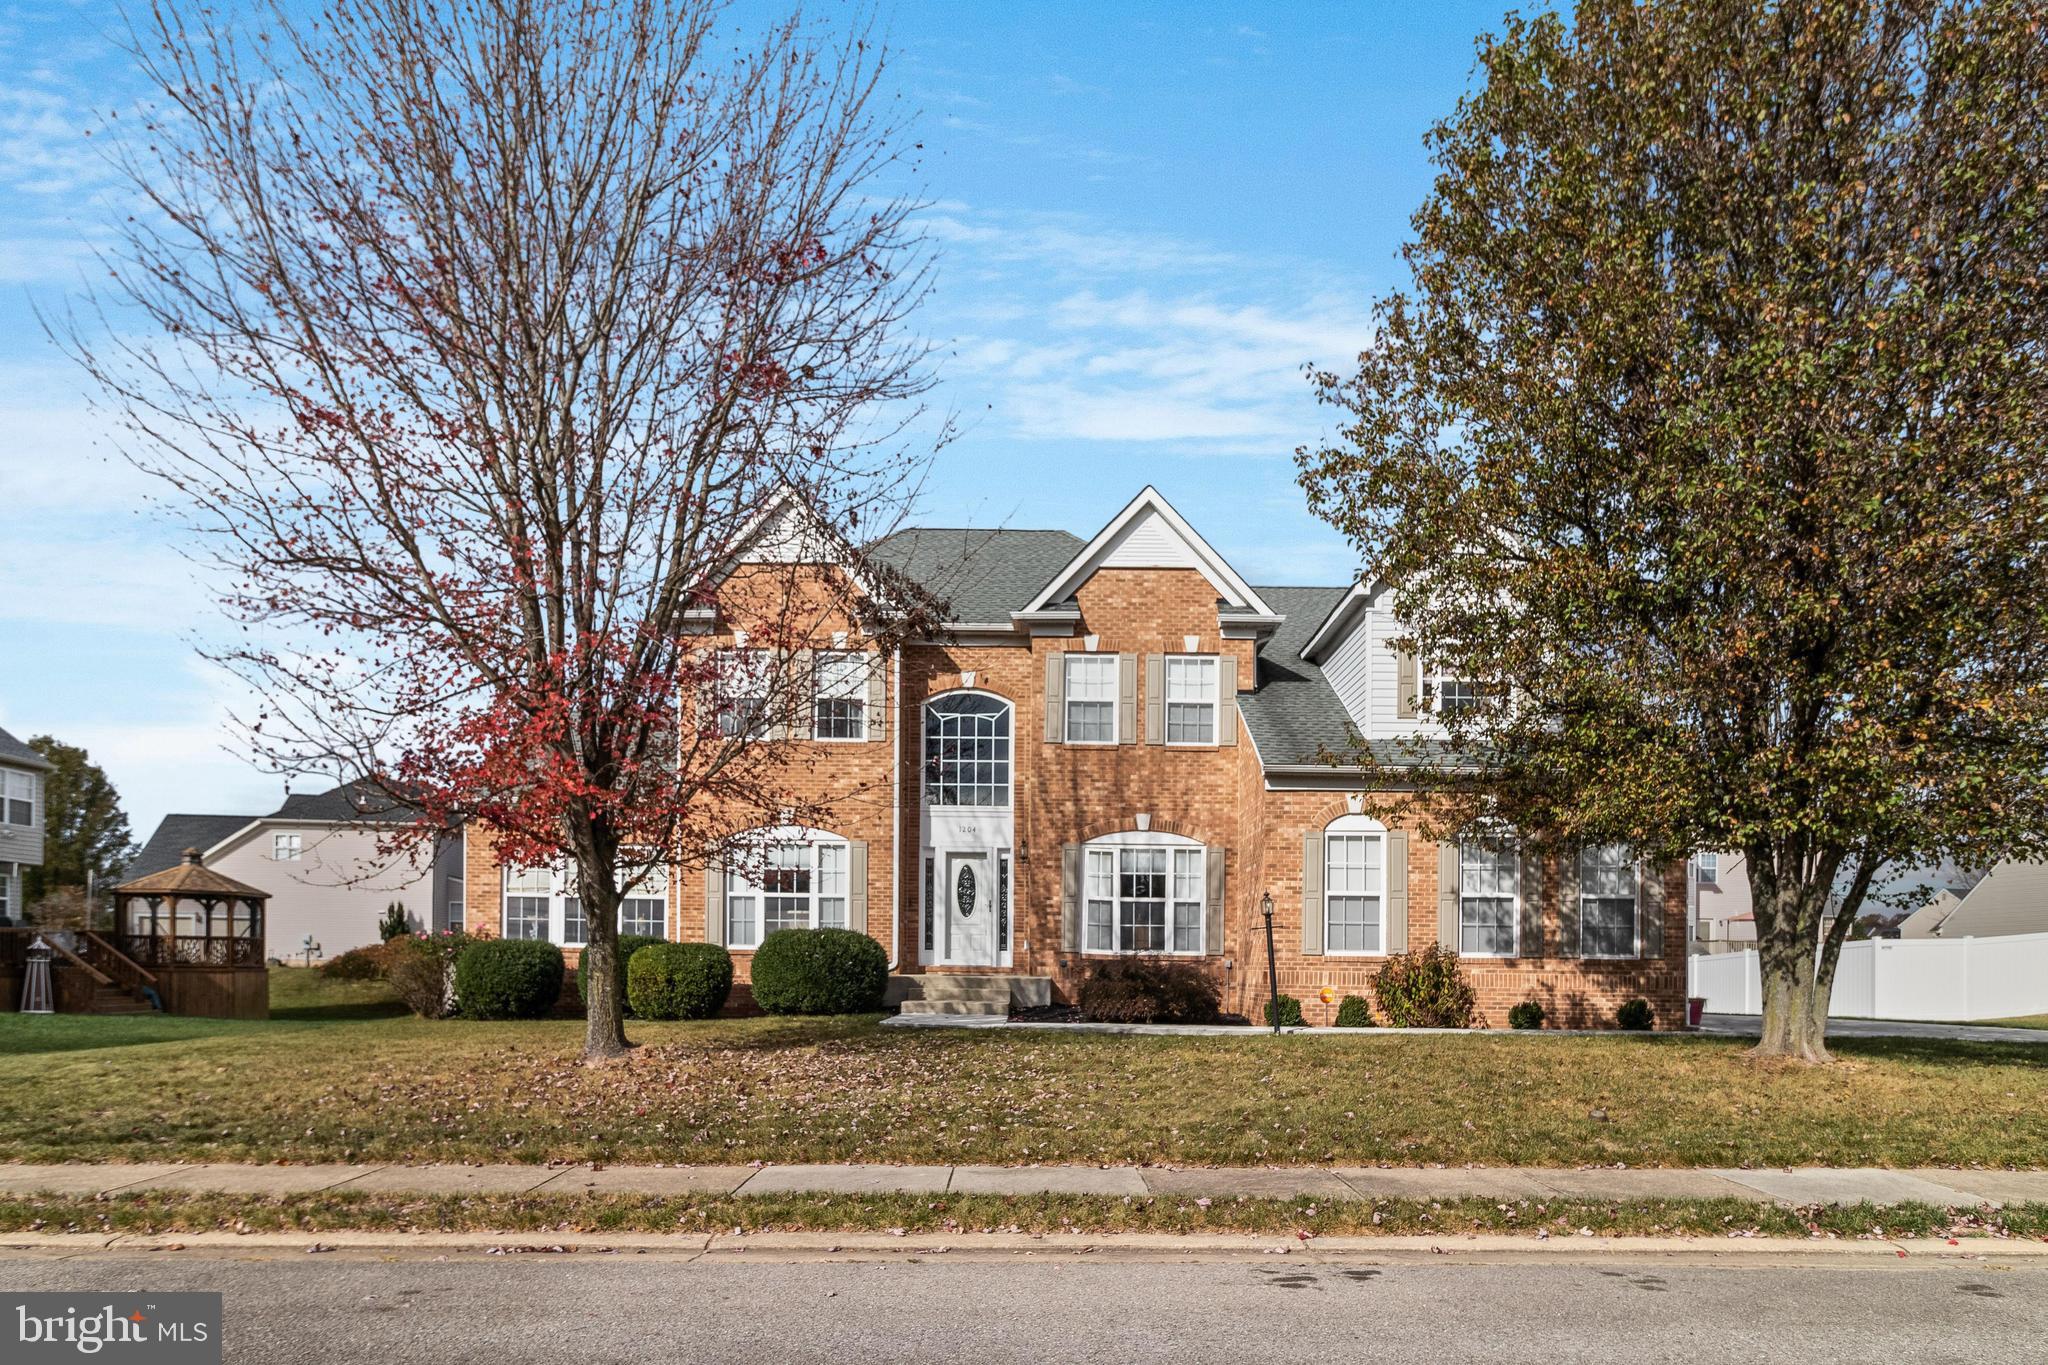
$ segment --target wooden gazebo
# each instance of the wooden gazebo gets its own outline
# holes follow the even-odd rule
[[[268,1017],[268,985],[265,944],[265,909],[269,893],[206,868],[199,850],[187,847],[180,864],[115,887],[113,945],[121,955],[147,973],[166,1013],[246,1019]]]

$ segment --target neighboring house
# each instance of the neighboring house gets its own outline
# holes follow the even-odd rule
[[[1468,681],[1436,675],[1390,643],[1399,634],[1383,584],[1254,588],[1150,487],[1087,540],[1056,530],[906,529],[869,549],[952,604],[946,636],[881,652],[843,618],[823,622],[805,673],[817,682],[789,795],[836,793],[829,830],[788,828],[773,810],[756,814],[762,854],[674,877],[625,903],[622,930],[725,943],[743,982],[762,935],[777,927],[850,926],[879,940],[914,1001],[932,975],[965,974],[1008,983],[1012,1000],[1070,999],[1089,966],[1124,954],[1157,954],[1196,964],[1217,978],[1227,1010],[1255,1016],[1268,993],[1263,901],[1270,896],[1280,990],[1301,999],[1311,1022],[1329,1023],[1343,994],[1364,994],[1388,954],[1442,941],[1460,950],[1485,1022],[1500,1026],[1514,1002],[1539,999],[1558,1023],[1610,1024],[1617,1005],[1643,995],[1663,1028],[1680,1023],[1685,983],[1684,869],[1646,865],[1619,847],[1554,852],[1505,840],[1434,844],[1402,813],[1383,823],[1365,812],[1357,773],[1322,760],[1358,735],[1369,743],[1436,731],[1435,709],[1471,694]],[[581,904],[561,873],[499,865],[487,828],[464,829],[473,930],[582,945]],[[734,649],[731,622],[711,620],[706,647]],[[771,514],[801,522],[808,510],[785,503]],[[761,546],[803,539],[780,531]]]
[[[41,865],[44,857],[45,832],[44,776],[53,766],[31,747],[0,728],[0,922],[19,924],[23,919],[24,869]]]
[[[171,814],[165,817],[125,872],[129,880],[178,866],[188,848],[200,851],[206,868],[269,893],[265,948],[273,959],[303,960],[308,935],[318,946],[313,955],[317,960],[378,941],[378,926],[389,903],[401,903],[414,930],[435,930],[462,925],[461,839],[441,839],[430,859],[379,853],[378,839],[393,826],[411,821],[411,813],[363,784],[350,784],[317,794],[292,796],[268,815]]]
[[[1998,864],[1960,898],[1947,891],[1905,921],[1900,930],[1902,938],[1937,937],[1947,939],[2048,933],[2048,863],[2009,860]]]
[[[1755,947],[1757,939],[1751,895],[1744,854],[1734,850],[1700,850],[1688,864],[1688,895],[1691,906],[1692,938],[1690,949],[1694,954],[1739,951]]]

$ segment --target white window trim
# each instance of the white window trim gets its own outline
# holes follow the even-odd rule
[[[731,951],[755,951],[766,936],[766,894],[758,874],[766,869],[749,866],[744,856],[726,867],[723,901],[726,915],[725,944]],[[809,928],[818,928],[818,902],[821,898],[818,848],[834,845],[842,850],[842,865],[848,883],[841,898],[847,901],[847,927],[851,927],[853,891],[850,841],[836,834],[793,827],[784,827],[754,834],[762,847],[804,847],[809,857],[810,889],[804,893]],[[753,935],[750,942],[740,942],[732,933],[731,905],[736,891],[754,900]]]
[[[1632,857],[1630,863],[1633,889],[1632,932],[1630,951],[1621,953],[1592,953],[1584,951],[1585,939],[1584,927],[1586,902],[1590,899],[1607,899],[1602,897],[1590,896],[1585,889],[1585,850],[1581,849],[1575,856],[1581,859],[1576,870],[1579,889],[1580,958],[1587,960],[1614,961],[1637,960],[1641,958],[1643,881],[1640,861]]]
[[[1698,885],[1719,886],[1719,860],[1718,851],[1703,850],[1696,853],[1694,857],[1695,881]]]
[[[1388,898],[1386,885],[1387,869],[1387,827],[1377,819],[1363,815],[1345,815],[1334,820],[1324,829],[1323,902],[1320,910],[1323,920],[1324,956],[1364,958],[1387,956]],[[1377,947],[1368,950],[1332,949],[1329,911],[1331,898],[1329,840],[1331,836],[1350,837],[1364,836],[1374,838],[1379,843],[1378,896],[1380,912]]]
[[[1462,865],[1464,840],[1456,845],[1459,861],[1459,893],[1458,956],[1494,960],[1508,960],[1520,958],[1519,938],[1523,912],[1522,897],[1522,851],[1518,843],[1513,846],[1514,869],[1512,880],[1511,948],[1506,952],[1468,952],[1463,948],[1464,910],[1466,898],[1463,890]]]
[[[810,736],[815,742],[833,744],[857,744],[869,742],[870,718],[867,713],[869,669],[876,666],[868,652],[859,650],[835,649],[814,651],[810,684],[811,698]],[[852,736],[830,736],[819,733],[818,705],[825,700],[852,700],[859,706],[859,734]],[[828,696],[818,684],[819,667],[827,658],[848,658],[860,661],[857,665],[856,690],[849,695]]]
[[[1147,956],[1197,958],[1207,955],[1207,850],[1199,841],[1181,836],[1138,831],[1125,831],[1093,839],[1082,845],[1082,885],[1076,912],[1079,916],[1083,956],[1096,957],[1136,957]],[[1127,850],[1158,850],[1166,853],[1166,882],[1164,935],[1167,948],[1154,950],[1124,949],[1115,945],[1120,942],[1124,900],[1120,892],[1121,852]],[[1192,949],[1172,949],[1175,905],[1191,903],[1173,896],[1173,854],[1177,851],[1193,851],[1197,856],[1196,884],[1200,891],[1192,903],[1197,907],[1197,946]],[[1112,859],[1110,939],[1111,948],[1087,948],[1087,910],[1092,897],[1088,893],[1088,865],[1090,852],[1108,852]]]
[[[272,862],[303,862],[304,836],[302,832],[288,831],[275,831],[273,835],[273,845],[271,858]],[[288,847],[290,851],[287,856],[284,852]]]
[[[1011,811],[1014,807],[1018,743],[1018,724],[1015,704],[1008,698],[982,688],[954,688],[928,698],[920,709],[920,725],[917,739],[918,749],[916,759],[919,775],[919,800],[927,810],[949,812]],[[941,805],[927,800],[931,786],[925,752],[930,712],[934,705],[948,698],[967,695],[983,696],[1002,704],[1009,715],[1009,755],[1002,765],[1005,771],[1004,796],[1000,805]]]
[[[1063,658],[1062,696],[1062,731],[1065,744],[1075,747],[1113,747],[1121,743],[1121,698],[1118,694],[1121,684],[1121,660],[1119,654],[1110,652],[1070,651]],[[1108,660],[1111,677],[1111,695],[1107,700],[1110,722],[1108,739],[1082,740],[1074,738],[1073,707],[1079,704],[1104,704],[1099,698],[1076,699],[1074,695],[1073,674],[1076,662]]]
[[[1219,655],[1183,653],[1165,654],[1161,670],[1162,696],[1160,700],[1161,741],[1168,747],[1202,749],[1218,747],[1221,737],[1220,697],[1221,689],[1221,672]],[[1206,660],[1209,695],[1206,701],[1174,701],[1169,679],[1174,661]],[[1209,711],[1212,737],[1208,740],[1172,740],[1171,710],[1174,705],[1189,706],[1205,706]]]
[[[42,828],[44,822],[43,787],[40,773],[10,769],[0,769],[0,826],[31,830]],[[25,824],[12,821],[12,801],[21,798],[16,795],[17,786],[26,793],[26,801],[29,807],[29,819]]]
[[[768,737],[774,725],[776,664],[773,651],[737,644],[715,650],[713,696],[716,709],[715,720],[720,735],[726,739],[761,741]],[[743,697],[758,697],[761,704],[751,727],[742,727],[737,723],[739,712],[735,704]],[[738,692],[733,685],[741,681],[762,683],[759,691]],[[726,725],[729,718],[735,721],[729,732]]]

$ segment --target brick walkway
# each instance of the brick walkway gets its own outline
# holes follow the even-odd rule
[[[1802,1168],[1793,1170],[1415,1167],[1183,1168],[1154,1167],[813,1165],[617,1167],[490,1165],[344,1165],[0,1164],[0,1194],[91,1195],[152,1190],[259,1195],[353,1192],[396,1195],[533,1194],[749,1195],[783,1193],[955,1193],[1351,1199],[1543,1199],[1728,1198],[1789,1204],[1910,1202],[1955,1206],[2048,1201],[2048,1172]]]

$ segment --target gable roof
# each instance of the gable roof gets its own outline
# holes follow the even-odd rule
[[[125,869],[124,880],[133,880],[177,866],[182,860],[183,850],[189,846],[206,852],[253,823],[259,817],[247,815],[173,813],[165,816]]]
[[[115,888],[116,892],[156,896],[197,898],[229,898],[248,901],[269,900],[269,893],[248,884],[226,876],[204,865],[202,851],[194,847],[182,851],[178,862],[172,867],[132,879]]]
[[[43,770],[53,770],[53,765],[34,749],[4,729],[0,729],[0,762]]]
[[[1190,564],[1216,587],[1226,608],[1238,608],[1237,614],[1271,618],[1278,614],[1165,499],[1154,486],[1148,485],[1042,587],[1022,610],[1026,613],[1037,612],[1069,599],[1081,584],[1131,540],[1133,531],[1154,519],[1162,523],[1166,537],[1187,555]],[[1140,555],[1147,564],[1156,562],[1154,555]]]
[[[1046,581],[1072,560],[1082,543],[1079,538],[1063,530],[987,530],[968,528],[916,528],[897,531],[870,544],[868,553],[947,602],[951,624],[1009,625],[1011,613],[1023,608]]]

